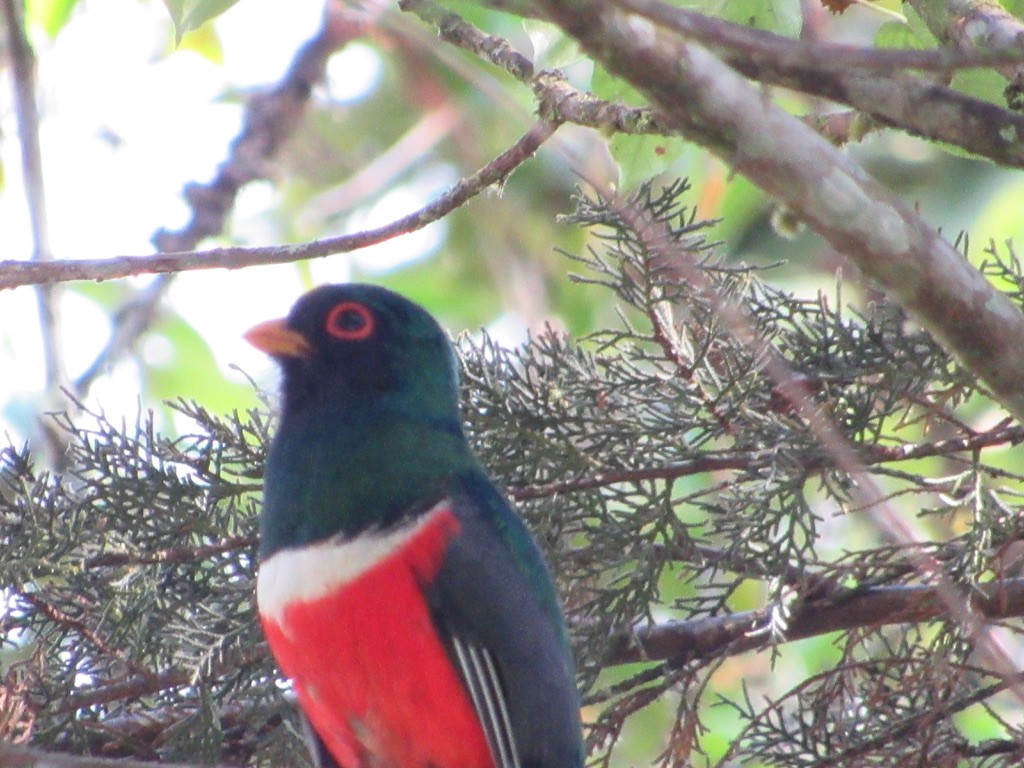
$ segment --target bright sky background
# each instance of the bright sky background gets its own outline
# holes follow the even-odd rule
[[[187,49],[165,55],[171,34],[167,10],[159,0],[81,0],[72,19],[54,43],[38,32],[34,41],[40,60],[41,128],[51,242],[56,258],[97,258],[153,252],[149,238],[160,228],[179,228],[189,215],[180,195],[185,183],[209,181],[241,127],[242,109],[237,93],[278,82],[296,50],[319,26],[323,0],[243,0],[215,21],[224,56],[223,64],[214,63]],[[234,365],[268,383],[273,380],[269,360],[240,340],[243,331],[259,321],[284,314],[304,288],[293,265],[235,271],[213,270],[183,274],[173,284],[168,302],[207,338],[223,374],[242,381]],[[35,294],[31,287],[0,292],[0,445],[6,432],[16,443],[25,438],[40,407],[43,367]],[[27,259],[32,246],[20,170],[20,154],[9,76],[0,78],[0,151],[5,179],[0,194],[0,259]],[[346,256],[312,262],[308,270],[316,283],[347,280],[352,259],[365,269],[389,267],[434,252],[443,241],[444,221],[420,232]],[[110,334],[108,315],[90,300],[69,291],[63,301],[65,356],[72,378],[91,364]],[[423,205],[457,178],[453,169],[435,163],[412,184],[392,190],[372,209],[341,223],[336,233],[380,225]],[[330,59],[328,83],[315,97],[344,103],[371,95],[382,66],[375,50],[355,42]],[[262,215],[274,208],[277,193],[269,182],[247,186],[239,196],[232,223],[232,234],[253,245],[277,241]],[[134,416],[140,403],[137,365],[130,359],[95,384],[87,400],[114,415]],[[1019,220],[1020,181],[1007,170],[1001,204],[991,204],[990,195],[977,194],[990,218],[973,225],[978,232],[1005,232],[1007,221]],[[148,334],[139,349],[145,362],[167,361],[173,350],[158,334]],[[875,28],[885,17],[856,9],[832,21],[843,37],[867,18]],[[512,342],[522,339],[523,323],[507,316],[491,329]],[[953,232],[971,223],[958,208],[954,222],[943,222],[944,211],[932,209],[929,217]],[[909,140],[903,142],[912,149],[922,146]]]
[[[34,42],[40,60],[41,136],[52,248],[57,258],[97,258],[154,252],[149,241],[156,229],[181,227],[189,215],[180,195],[185,183],[209,181],[241,124],[240,100],[222,98],[227,93],[276,83],[299,46],[318,29],[323,0],[288,0],[286,14],[277,0],[244,0],[214,22],[225,53],[222,66],[186,49],[164,56],[170,23],[163,3],[128,0],[83,2],[55,43],[38,34]],[[168,300],[207,338],[224,373],[241,380],[232,364],[261,377],[272,367],[264,356],[240,340],[241,332],[259,321],[284,314],[303,288],[293,265],[234,271],[212,270],[178,276]],[[26,437],[43,385],[43,363],[34,290],[21,288],[0,293],[0,431],[19,442]],[[28,259],[33,246],[22,186],[17,127],[8,77],[0,85],[0,147],[6,179],[0,195],[0,259]],[[108,340],[110,320],[91,300],[69,293],[63,303],[66,360],[72,378],[85,369]],[[356,42],[330,60],[329,83],[319,97],[345,102],[370,93],[381,65],[374,50]],[[136,413],[139,385],[135,364],[128,360],[95,385],[88,398],[112,415]],[[425,204],[429,197],[456,179],[441,168],[433,188],[398,190],[360,220],[347,223],[350,230],[381,224]],[[264,245],[257,218],[274,204],[275,192],[269,183],[243,189],[234,213],[234,232]],[[433,251],[441,241],[443,225],[359,254],[389,265]],[[346,279],[349,260],[336,258],[310,266],[315,282]],[[142,346],[143,359],[158,359],[170,351],[164,339],[148,338]]]

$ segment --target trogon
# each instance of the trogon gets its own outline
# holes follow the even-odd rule
[[[274,358],[282,370],[281,416],[266,464],[257,601],[264,632],[282,671],[291,681],[310,733],[316,764],[346,768],[582,768],[583,758],[579,705],[565,625],[549,570],[526,526],[488,476],[468,445],[459,414],[456,356],[445,332],[423,308],[379,286],[353,284],[322,286],[301,297],[286,318],[257,324],[245,337]]]

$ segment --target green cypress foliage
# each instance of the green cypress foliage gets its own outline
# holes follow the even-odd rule
[[[1021,471],[1002,448],[1024,439],[1021,428],[982,415],[995,409],[972,375],[882,296],[796,295],[772,287],[773,268],[753,269],[724,262],[684,204],[686,184],[645,188],[628,208],[580,196],[570,222],[590,231],[588,251],[568,255],[577,280],[605,288],[606,330],[578,340],[551,329],[510,350],[485,337],[461,339],[464,415],[474,447],[529,520],[558,575],[577,653],[592,757],[598,765],[635,763],[799,766],[909,764],[993,766],[1013,763],[1022,753],[1020,680],[1004,679],[979,642],[986,617],[1003,621],[1004,642],[1019,643],[1024,590],[1016,557],[1022,533]],[[27,449],[9,446],[0,458],[0,736],[58,752],[270,767],[300,765],[305,758],[288,694],[262,642],[253,597],[260,476],[272,418],[262,411],[216,415],[183,400],[173,406],[193,427],[177,437],[156,434],[150,417],[116,425],[97,412],[64,427],[70,435],[69,469],[60,478],[43,471]],[[885,537],[862,504],[863,483],[806,418],[808,407],[828,418],[893,508],[927,535],[913,546]],[[1021,265],[991,250],[985,270],[1023,304]],[[770,360],[784,361],[797,396],[772,372]]]

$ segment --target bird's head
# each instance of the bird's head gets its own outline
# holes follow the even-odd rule
[[[386,403],[398,408],[415,410],[428,417],[457,420],[458,399],[455,354],[445,332],[423,308],[387,289],[366,284],[322,285],[298,299],[286,318],[264,322],[247,331],[245,339],[274,358],[283,370],[283,416],[311,408],[333,407],[361,409]]]

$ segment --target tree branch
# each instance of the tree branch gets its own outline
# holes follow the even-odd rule
[[[647,480],[669,480],[709,472],[725,470],[747,470],[759,463],[759,458],[755,453],[736,452],[718,456],[705,456],[688,461],[653,467],[622,469],[611,469],[591,475],[567,479],[549,483],[508,488],[508,493],[514,500],[527,500],[604,487],[620,483],[639,482]]]
[[[1024,57],[1024,50],[1016,48],[984,52],[878,50],[796,41],[764,31],[718,20],[655,0],[613,0],[617,6],[644,17],[706,47],[747,77],[847,104],[881,122],[927,138],[947,142],[1001,164],[1024,169],[1024,117],[986,101],[905,73],[880,77],[878,72],[930,64],[931,68],[941,72],[960,56],[981,56],[1018,62]]]
[[[158,766],[165,768],[209,768],[209,765],[158,763],[154,761],[140,761],[128,759],[109,759],[53,752],[7,743],[0,740],[0,765],[4,768],[154,768]]]
[[[194,684],[197,676],[196,670],[172,667],[158,673],[133,674],[129,677],[75,694],[69,696],[53,710],[57,714],[72,713],[80,709],[103,705],[126,699],[134,699],[169,689]],[[216,664],[206,674],[212,678],[243,666],[261,662],[270,657],[270,652],[265,643],[262,642]]]
[[[975,52],[994,49],[1013,49],[1024,53],[1024,24],[997,3],[974,0],[945,0],[941,2],[926,2],[922,0],[907,0],[908,4],[922,17],[932,34],[942,42],[949,43],[962,52]],[[1019,94],[1024,85],[1024,63],[993,62],[1000,73],[1007,78]]]
[[[134,661],[127,657],[114,645],[109,642],[85,622],[70,615],[56,606],[44,600],[38,592],[30,591],[23,591],[17,596],[37,612],[57,625],[78,635],[93,645],[95,649],[120,662],[132,673],[148,677],[149,672],[139,667]]]
[[[887,540],[904,547],[917,543],[919,539],[911,523],[894,509],[875,478],[862,463],[854,446],[833,420],[827,410],[818,407],[804,377],[798,376],[772,343],[757,333],[740,306],[730,297],[717,291],[696,263],[690,250],[674,238],[664,222],[652,218],[648,212],[618,197],[614,190],[600,187],[601,195],[643,246],[649,260],[658,265],[663,279],[689,285],[701,294],[729,332],[748,349],[768,378],[775,383],[773,390],[803,422],[837,469],[849,477],[849,497],[862,510],[867,512],[879,531]],[[941,562],[926,550],[907,551],[907,561],[925,580],[937,579],[934,588],[946,613],[975,643],[979,654],[992,664],[997,674],[1007,677],[1016,671],[1016,665],[971,608],[967,598],[953,581],[945,575]],[[696,77],[700,89],[712,85],[714,80],[703,68],[707,65],[697,51],[688,51],[698,65],[692,73],[680,68],[665,70],[676,87],[672,74],[686,82],[688,74]],[[585,19],[574,27],[585,41],[587,34],[579,32],[579,26],[600,21],[586,9],[576,8],[574,14],[564,17],[563,24],[570,18]],[[638,62],[646,74],[654,65],[668,65],[645,54]],[[1013,694],[1024,702],[1024,685],[1013,685]],[[614,51],[611,59],[619,66],[621,51]],[[692,111],[700,121],[703,117],[699,108]],[[630,36],[633,29],[616,30]],[[606,45],[613,37],[599,37]]]
[[[888,74],[901,70],[922,70],[948,75],[959,69],[988,67],[1001,64],[1018,64],[1024,61],[1024,51],[1012,39],[993,40],[988,48],[954,50],[943,48],[926,50],[876,48],[789,38],[764,30],[728,21],[654,0],[614,0],[615,5],[668,27],[687,39],[700,43],[711,50],[741,57],[753,66],[766,65],[773,69],[842,74],[854,69],[867,73]]]
[[[1016,137],[1024,135],[1024,117],[982,100],[899,71],[914,69],[945,73],[964,68],[999,65],[1019,67],[1024,51],[1001,38],[995,50],[909,50],[866,48],[795,40],[651,0],[618,0],[615,4],[668,26],[683,37],[704,45],[746,76],[852,106],[880,124],[900,128],[921,136],[943,141],[1009,166],[1024,167],[1024,145]],[[405,0],[401,6],[438,27],[441,38],[491,61],[531,87],[550,114],[580,125],[625,133],[671,135],[679,132],[656,110],[637,108],[602,100],[571,88],[557,70],[533,74],[532,64],[499,38],[483,33],[429,0]],[[492,0],[491,5],[531,17],[534,9]],[[883,79],[877,73],[898,73]],[[823,125],[824,132],[835,126]]]
[[[991,387],[997,399],[1019,417],[1024,415],[1024,331],[1024,314],[1004,295],[999,292],[907,204],[867,175],[854,161],[763,96],[733,70],[700,47],[673,37],[649,35],[626,15],[601,0],[546,1],[544,6],[554,19],[606,67],[645,93],[680,132],[715,152],[751,180],[791,208],[831,244],[887,290],[950,348],[967,366]]]
[[[144,554],[108,552],[85,559],[82,566],[85,570],[107,567],[133,566],[151,564],[174,564],[204,560],[212,556],[240,550],[255,549],[259,540],[254,536],[237,536],[222,539],[213,544],[196,547],[175,547]]]
[[[727,470],[750,471],[769,464],[768,458],[756,452],[727,452],[720,455],[706,456],[669,464],[639,468],[609,469],[594,474],[570,478],[549,483],[512,487],[506,490],[514,500],[528,500],[593,489],[623,483],[633,483],[651,480],[671,480],[703,473]],[[971,435],[929,442],[909,443],[892,446],[874,444],[859,450],[858,455],[861,464],[868,466],[939,456],[950,456],[996,446],[1017,445],[1024,441],[1024,426],[1003,426]],[[832,464],[818,456],[801,463],[806,472],[819,471]]]
[[[175,231],[160,229],[151,239],[159,252],[191,251],[207,238],[221,233],[240,189],[248,183],[266,177],[268,164],[303,120],[313,87],[322,79],[328,58],[364,31],[367,22],[363,16],[338,3],[328,2],[325,6],[322,22],[318,30],[296,53],[283,77],[273,86],[250,97],[246,103],[242,129],[231,145],[229,156],[220,164],[214,178],[206,184],[189,183],[183,193],[191,212],[190,220],[180,229]],[[173,280],[173,274],[163,274],[134,292],[115,312],[111,337],[91,365],[72,383],[75,396],[83,396],[98,376],[117,362],[152,324],[162,300]]]
[[[0,261],[0,290],[24,285],[79,280],[105,280],[136,275],[220,268],[235,269],[249,266],[286,263],[348,252],[373,245],[422,228],[448,214],[490,186],[503,181],[523,162],[531,157],[559,126],[555,123],[541,119],[510,148],[475,173],[461,180],[429,205],[382,227],[296,245],[257,247],[227,247],[200,251],[180,252],[143,256],[125,256],[103,259],[54,261],[44,264],[15,261]]]
[[[871,49],[797,41],[675,8],[677,31],[721,51],[733,65],[750,76],[769,78],[776,69],[789,73],[777,81],[789,87],[841,101],[836,92],[850,91],[849,103],[869,103],[853,85],[860,74],[895,69],[922,69],[945,72],[960,68],[986,66],[1000,62],[1019,61],[1024,55],[1016,50],[958,52],[946,50],[927,51]],[[680,133],[656,110],[604,100],[572,87],[560,70],[535,71],[533,62],[500,37],[487,34],[450,11],[428,0],[402,0],[399,6],[436,28],[440,38],[495,65],[532,89],[539,101],[541,115],[606,132],[646,135],[676,135]],[[867,111],[805,118],[807,125],[836,143],[844,143],[881,123],[870,118]],[[898,114],[907,124],[899,125],[924,136],[939,130],[945,139],[957,144],[955,128],[941,121],[920,126],[916,123],[932,120],[906,107],[906,98],[897,90],[885,85],[884,97],[892,106],[882,112],[891,118]],[[988,139],[980,140],[973,136],[961,139],[969,150],[986,156]],[[972,99],[967,106],[983,110],[996,107]],[[964,94],[942,91],[941,95],[960,103]],[[513,12],[531,16],[530,9],[516,8]],[[850,130],[855,121],[861,123],[856,134]],[[887,118],[885,124],[898,125]]]
[[[603,661],[605,666],[648,661],[667,661],[674,665],[770,647],[777,642],[769,631],[770,609],[761,609],[711,618],[663,623],[618,634],[613,637]],[[809,601],[798,606],[786,624],[783,642],[791,642],[838,631],[894,624],[920,623],[948,616],[948,610],[939,585],[922,586],[881,586],[852,591],[843,597]],[[967,600],[971,610],[988,620],[1024,616],[1024,577],[976,586]]]
[[[32,261],[40,265],[53,261],[49,232],[39,132],[39,116],[36,102],[35,57],[27,37],[23,10],[24,4],[18,0],[2,0],[2,16],[6,30],[6,49],[10,57],[25,195],[31,226],[33,245]],[[43,411],[66,409],[70,406],[61,392],[68,382],[60,332],[60,292],[53,286],[40,285],[36,288],[38,311],[43,350],[45,386]],[[36,426],[42,434],[51,466],[60,467],[65,453],[64,435],[48,428],[48,422],[39,419]]]

